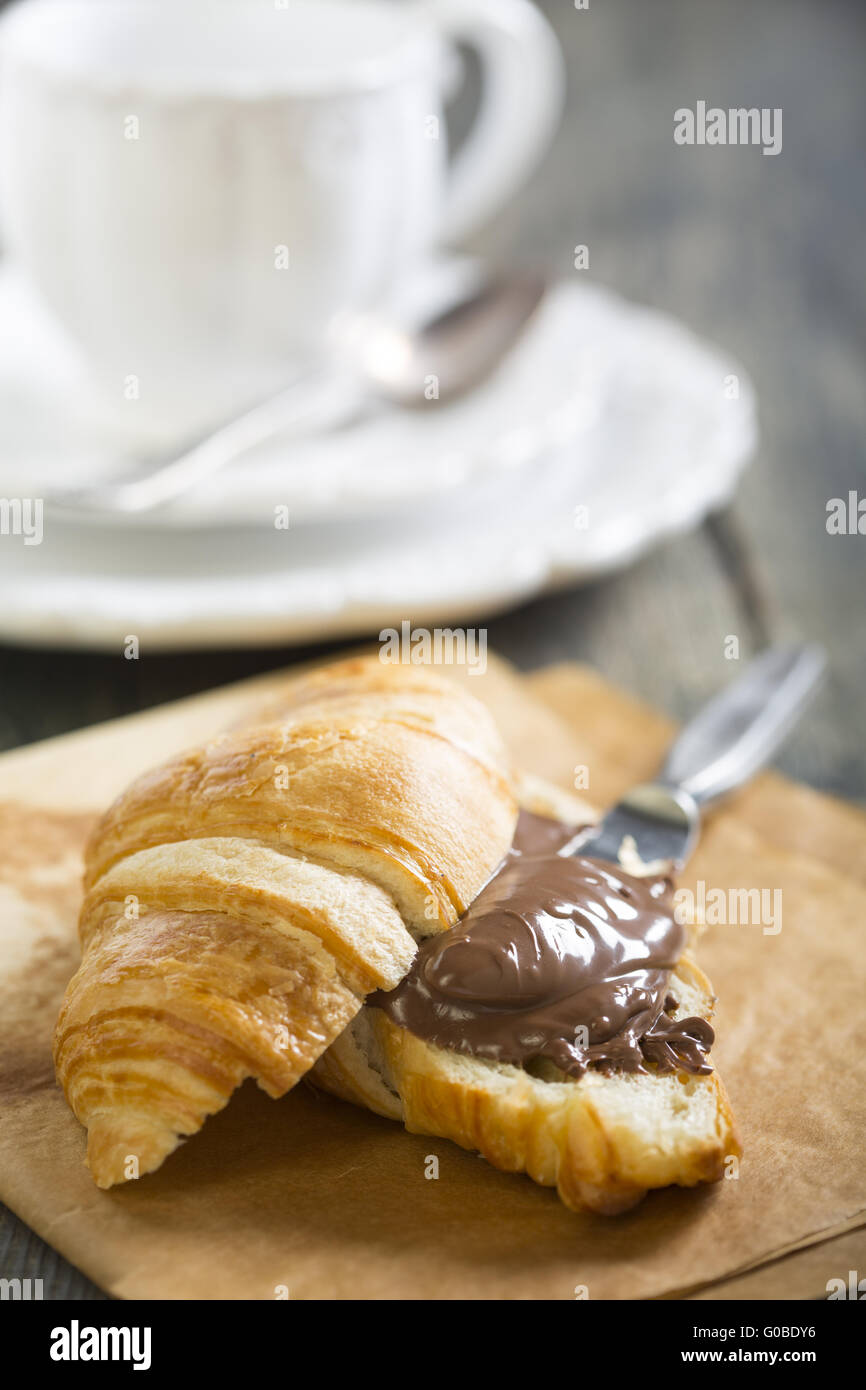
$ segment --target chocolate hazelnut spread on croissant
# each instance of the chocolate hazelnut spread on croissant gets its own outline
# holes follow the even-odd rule
[[[612,864],[578,854],[580,830],[560,822],[521,811],[511,851],[451,931],[424,940],[407,976],[392,992],[379,991],[367,999],[394,1022],[432,1044],[496,1062],[524,1065],[545,1058],[570,1077],[579,1077],[590,1067],[605,1071],[683,1070],[700,1075],[712,1071],[705,1058],[715,1035],[703,1018],[672,1019],[675,1001],[668,992],[668,980],[682,953],[685,932],[673,915],[669,879],[631,876]]]

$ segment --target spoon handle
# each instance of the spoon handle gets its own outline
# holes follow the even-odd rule
[[[331,373],[320,372],[297,381],[221,426],[179,454],[163,462],[149,463],[116,482],[53,491],[46,499],[50,504],[69,509],[138,514],[170,502],[262,443],[284,433],[305,433],[323,424],[335,425],[358,410],[362,392],[347,380],[337,382]]]

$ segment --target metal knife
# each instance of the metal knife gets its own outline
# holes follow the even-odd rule
[[[627,858],[631,845],[644,863],[663,859],[681,867],[695,846],[703,807],[750,780],[773,756],[797,722],[819,686],[827,663],[823,649],[815,644],[771,647],[750,663],[743,674],[704,707],[679,733],[656,780],[635,787],[606,814],[599,824],[583,831],[563,851],[623,863],[623,841]]]

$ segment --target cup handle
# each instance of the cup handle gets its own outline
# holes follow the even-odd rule
[[[426,8],[436,26],[454,41],[466,43],[477,51],[481,64],[483,84],[479,110],[473,127],[451,168],[440,237],[447,245],[459,241],[489,218],[527,178],[555,133],[562,112],[565,90],[565,66],[562,52],[551,26],[530,0],[427,0]]]

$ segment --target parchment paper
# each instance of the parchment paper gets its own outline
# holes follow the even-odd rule
[[[94,814],[139,770],[222,727],[271,689],[271,676],[3,756],[0,765],[0,1198],[108,1292],[138,1298],[338,1298],[379,1299],[573,1299],[576,1286],[586,1286],[590,1299],[673,1296],[818,1297],[831,1273],[844,1277],[863,1239],[844,1234],[866,1223],[863,931],[866,918],[866,816],[805,788],[768,774],[713,816],[682,885],[782,890],[782,930],[766,935],[761,925],[709,927],[699,956],[720,997],[714,1060],[726,1082],[746,1147],[739,1177],[711,1188],[657,1192],[625,1217],[575,1216],[526,1178],[503,1174],[445,1141],[407,1135],[400,1127],[301,1086],[277,1103],[249,1083],[154,1175],[108,1193],[98,1192],[83,1165],[84,1135],[55,1085],[49,1042],[60,997],[78,956],[74,933],[81,846]],[[494,661],[484,677],[458,676],[492,708],[522,767],[570,786],[576,766],[589,769],[588,798],[602,806],[632,781],[653,771],[670,732],[668,723],[580,667],[559,667],[522,680]],[[809,1261],[790,1251],[820,1243],[822,1254]],[[439,1179],[424,1178],[429,1154],[439,1157]]]

